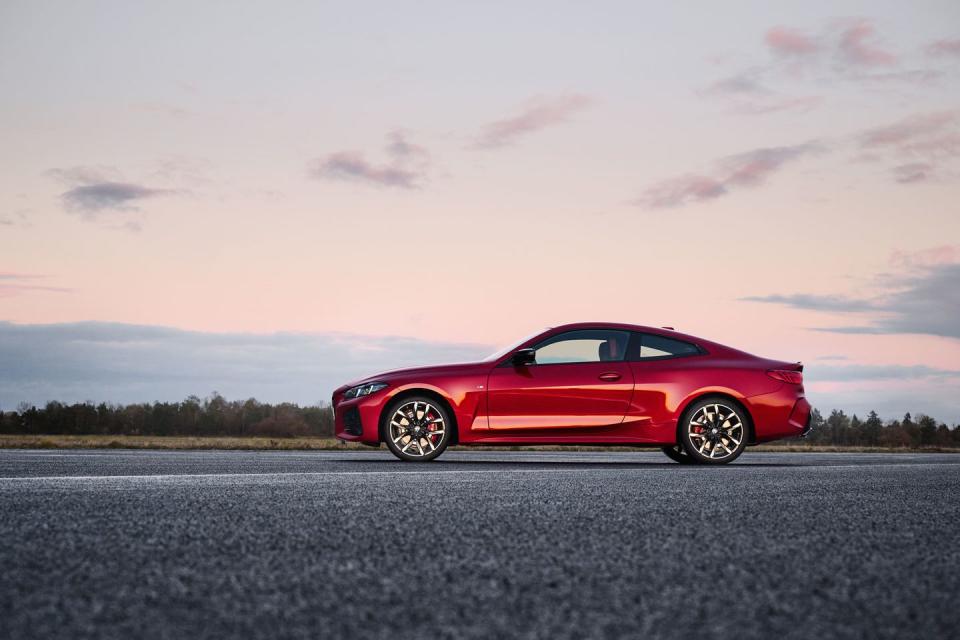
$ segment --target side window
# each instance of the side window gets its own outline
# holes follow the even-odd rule
[[[535,346],[536,364],[582,363],[612,361],[624,361],[629,334],[625,331],[607,330],[578,330],[555,335]]]
[[[686,342],[652,334],[634,334],[630,350],[630,360],[661,359],[697,355],[702,352],[696,345]]]

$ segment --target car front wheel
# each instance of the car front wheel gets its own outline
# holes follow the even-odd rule
[[[724,398],[706,398],[696,403],[686,411],[680,431],[680,441],[684,450],[695,462],[710,464],[723,464],[731,462],[739,456],[746,447],[748,430],[747,419],[744,410],[734,403]]]
[[[383,438],[391,452],[403,461],[429,461],[440,455],[445,449],[450,441],[452,425],[447,410],[434,399],[423,397],[406,397],[392,404],[385,413],[386,418],[382,433]]]

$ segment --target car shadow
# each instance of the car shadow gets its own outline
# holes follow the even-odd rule
[[[559,460],[555,461],[506,459],[502,460],[481,459],[447,459],[439,458],[428,463],[408,462],[397,460],[390,461],[411,471],[452,470],[457,467],[479,467],[529,470],[543,470],[563,468],[576,469],[674,468],[678,470],[690,469],[703,470],[739,468],[777,468],[819,466],[802,463],[780,463],[736,461],[726,465],[706,465],[680,464],[668,461],[635,461]],[[384,465],[384,460],[366,459],[349,460],[349,464],[379,466]]]

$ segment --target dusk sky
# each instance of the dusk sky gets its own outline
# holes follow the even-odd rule
[[[424,2],[5,2],[0,13],[0,409],[26,402],[178,400],[191,393],[316,403],[342,382],[398,365],[471,359],[544,327],[572,321],[607,320],[671,327],[765,356],[806,362],[808,396],[819,409],[878,410],[885,419],[924,411],[951,423],[960,422],[960,3],[954,0],[920,2],[722,3]]]

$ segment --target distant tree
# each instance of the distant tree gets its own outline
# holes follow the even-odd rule
[[[819,444],[824,444],[829,442],[829,435],[826,431],[825,426],[825,422],[819,409],[813,408],[810,415],[811,426],[811,430],[807,438],[810,443]]]
[[[937,424],[936,420],[926,415],[921,415],[918,422],[919,442],[920,446],[933,446],[936,442]]]
[[[904,416],[901,425],[902,428],[909,438],[909,446],[918,447],[920,443],[920,434],[919,425],[912,420],[911,412],[907,412]]]
[[[848,437],[847,433],[850,427],[850,420],[846,414],[841,410],[834,409],[831,413],[827,420],[827,429],[831,438],[831,444],[840,445],[845,444]]]
[[[885,426],[881,434],[880,441],[880,445],[886,447],[911,447],[911,441],[910,436],[899,421],[895,420]]]
[[[850,422],[850,426],[845,440],[840,444],[844,445],[863,446],[863,423],[855,413]]]
[[[944,423],[942,423],[938,426],[935,438],[935,445],[942,447],[949,447],[952,443],[952,436],[950,428]]]
[[[878,446],[883,428],[883,423],[876,412],[871,410],[863,424],[863,444],[870,446]]]

